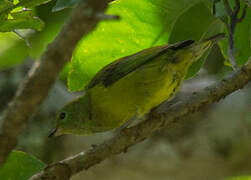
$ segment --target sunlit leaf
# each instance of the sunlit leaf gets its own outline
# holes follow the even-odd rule
[[[95,74],[96,72],[109,63],[121,57],[129,55],[146,48],[148,48],[154,45],[165,44],[168,42],[169,35],[177,19],[192,6],[201,0],[181,0],[177,1],[169,0],[118,0],[111,3],[107,11],[108,14],[120,15],[121,19],[120,21],[106,21],[99,24],[97,29],[83,39],[79,44],[74,53],[71,63],[71,69],[68,78],[68,88],[72,91],[82,90],[88,82]]]

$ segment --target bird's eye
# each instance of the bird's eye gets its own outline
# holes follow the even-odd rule
[[[59,117],[62,121],[66,116],[66,113],[64,112],[62,112]]]

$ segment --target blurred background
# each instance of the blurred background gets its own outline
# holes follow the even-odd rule
[[[113,157],[90,169],[74,176],[72,180],[95,180],[103,178],[110,180],[121,179],[128,179],[135,180],[142,179],[149,180],[153,179],[178,180],[201,180],[222,179],[230,176],[251,175],[251,83],[248,86],[228,96],[224,100],[206,107],[200,112],[187,117],[184,123],[179,123],[155,133],[152,137],[139,144],[132,147],[126,153]],[[66,74],[67,76],[67,66],[66,66],[49,94],[42,107],[30,121],[25,131],[19,139],[18,149],[26,152],[32,154],[46,163],[52,163],[90,148],[92,145],[99,144],[114,134],[110,132],[89,136],[75,136],[67,135],[50,139],[48,135],[53,128],[55,116],[57,112],[63,105],[82,93],[70,93],[67,89]],[[52,13],[50,9],[54,6],[55,0],[47,4],[37,7],[36,12],[38,16],[44,20],[46,27],[42,32],[25,31],[21,32],[29,39],[30,47],[27,47],[25,41],[21,39],[14,33],[0,33],[0,115],[14,95],[18,86],[22,81],[24,77],[31,67],[35,60],[37,60],[49,42],[52,41],[70,14],[70,9]],[[185,82],[181,90],[173,101],[177,101],[181,96],[188,96],[193,92],[209,85],[221,79],[231,72],[230,68],[224,65],[224,59],[221,55],[219,48],[215,45],[204,66],[195,77]]]

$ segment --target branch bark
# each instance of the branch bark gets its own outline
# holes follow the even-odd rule
[[[2,115],[0,131],[0,166],[4,163],[8,155],[17,143],[17,137],[23,130],[28,120],[46,97],[50,88],[53,84],[59,73],[66,63],[71,58],[73,50],[80,39],[95,28],[100,19],[102,19],[98,16],[104,12],[110,0],[105,0],[101,1],[97,0],[90,0],[87,2],[82,0],[74,10],[67,24],[63,28],[53,43],[49,44],[46,50],[41,57],[40,61],[34,64],[23,83],[20,86],[15,96]]]
[[[135,126],[130,128],[124,129],[117,135],[103,143],[93,147],[89,150],[68,158],[57,163],[50,165],[39,173],[30,178],[30,180],[41,180],[64,179],[69,179],[72,175],[89,168],[99,163],[113,155],[118,154],[122,152],[126,152],[128,148],[142,141],[148,137],[154,132],[164,127],[167,127],[171,125],[175,122],[179,122],[186,120],[183,117],[194,112],[198,111],[205,106],[218,101],[235,91],[244,87],[247,83],[251,81],[251,56],[248,63],[234,73],[220,81],[204,89],[199,92],[195,92],[190,96],[185,99],[182,99],[176,103],[169,106],[168,103],[164,103],[152,110],[146,120]]]

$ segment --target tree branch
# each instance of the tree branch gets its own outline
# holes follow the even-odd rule
[[[50,88],[57,77],[59,73],[66,63],[71,58],[73,50],[80,39],[95,28],[100,19],[99,14],[104,12],[110,0],[105,0],[101,1],[97,0],[89,0],[88,3],[82,0],[78,6],[74,10],[67,24],[63,28],[53,43],[49,44],[46,50],[43,54],[40,61],[34,64],[23,83],[20,86],[14,98],[2,115],[0,131],[0,166],[4,163],[8,155],[17,143],[17,137],[23,130],[28,120],[46,97]]]
[[[169,127],[172,123],[186,120],[183,117],[195,112],[208,105],[218,101],[235,91],[244,87],[251,79],[251,56],[248,63],[234,73],[220,81],[204,89],[199,92],[195,92],[190,96],[185,99],[182,99],[176,103],[171,105],[164,103],[152,110],[146,120],[135,126],[130,128],[124,129],[116,136],[99,145],[95,146],[91,149],[85,152],[83,152],[54,164],[50,165],[39,173],[33,176],[30,180],[41,180],[64,179],[68,179],[74,174],[87,169],[114,155],[118,154],[122,152],[126,152],[128,148],[142,141],[148,137],[154,132],[164,127]]]

